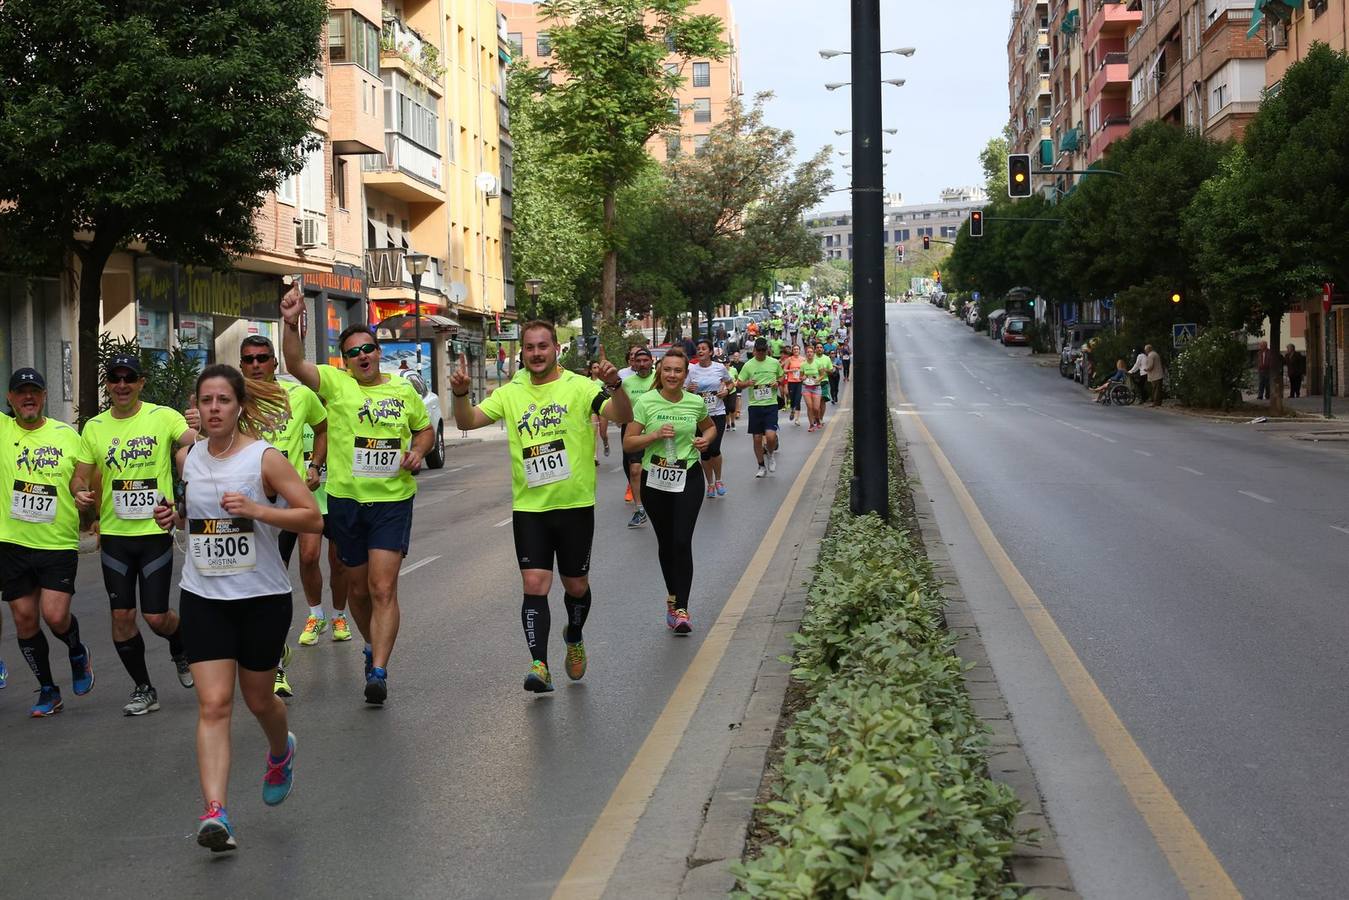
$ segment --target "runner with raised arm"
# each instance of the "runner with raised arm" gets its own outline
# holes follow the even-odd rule
[[[498,388],[477,407],[468,399],[471,381],[463,355],[451,379],[455,424],[465,432],[506,420],[512,479],[512,530],[523,586],[521,621],[532,664],[524,680],[524,690],[539,693],[555,690],[547,663],[551,619],[548,598],[552,583],[554,560],[563,585],[567,624],[564,633],[567,677],[576,681],[586,673],[587,661],[582,631],[592,604],[589,577],[595,506],[595,467],[587,463],[595,453],[595,432],[589,421],[594,412],[622,425],[631,421],[631,406],[615,368],[605,357],[601,346],[597,373],[604,387],[558,366],[559,347],[554,325],[544,321],[532,321],[521,327],[522,355],[527,374]]]
[[[416,483],[414,478],[434,440],[425,406],[409,380],[380,372],[381,347],[372,330],[366,325],[350,325],[337,339],[345,369],[306,361],[299,331],[300,317],[306,313],[298,285],[291,288],[280,303],[284,324],[283,347],[287,370],[326,403],[328,414],[328,530],[343,566],[350,610],[365,641],[365,702],[381,706],[387,697],[387,668],[399,630],[398,574],[410,541]]]

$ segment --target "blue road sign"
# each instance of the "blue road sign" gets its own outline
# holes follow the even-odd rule
[[[972,295],[972,300],[976,302],[980,300],[980,292],[976,291],[973,291],[971,297]]]
[[[1173,324],[1173,348],[1180,349],[1187,345],[1197,337],[1197,323],[1181,323],[1179,324]]]

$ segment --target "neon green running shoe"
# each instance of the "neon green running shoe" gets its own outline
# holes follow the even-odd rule
[[[336,642],[350,641],[353,635],[349,629],[347,616],[340,612],[334,616],[332,623],[332,640]]]
[[[293,692],[287,678],[285,668],[277,667],[274,685],[274,693],[278,696],[285,698],[289,698],[293,696]]]
[[[524,689],[531,692],[540,693],[553,692],[554,688],[547,666],[542,662],[535,659],[524,681]]]
[[[298,642],[301,646],[311,646],[315,644],[322,633],[327,630],[328,623],[326,618],[320,618],[312,614],[307,617],[306,623]]]
[[[565,669],[568,676],[573,681],[580,680],[586,672],[587,666],[587,657],[583,641],[578,641],[574,643],[566,643]]]

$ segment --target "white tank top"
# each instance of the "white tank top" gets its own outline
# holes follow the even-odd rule
[[[261,504],[282,508],[284,500],[269,501],[265,493],[261,469],[263,453],[272,446],[260,439],[227,459],[214,459],[208,452],[205,440],[197,443],[189,451],[182,473],[187,486],[188,548],[180,583],[182,588],[205,598],[227,600],[287,594],[292,590],[288,572],[282,561],[278,541],[279,529],[256,520],[230,516],[219,504],[224,493],[238,492]]]

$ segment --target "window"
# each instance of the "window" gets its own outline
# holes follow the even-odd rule
[[[518,32],[513,33],[509,33],[507,41],[508,45],[511,50],[513,55],[518,56],[523,55],[523,34]]]
[[[549,32],[539,32],[536,37],[536,55],[540,57],[546,57],[550,55],[552,51]]]
[[[296,205],[296,191],[297,181],[296,176],[290,175],[283,179],[278,186],[276,192],[276,196],[278,201],[292,206]]]
[[[701,155],[708,140],[708,135],[704,134],[693,136],[693,142],[695,155]]]
[[[300,197],[300,204],[305,211],[322,214],[326,212],[326,202],[324,178],[325,170],[324,148],[322,143],[306,154],[304,167],[299,177]]]
[[[664,70],[667,76],[678,76],[679,74],[680,67],[678,63],[664,63]]]
[[[347,162],[345,158],[338,156],[334,156],[333,177],[334,193],[337,207],[342,210],[347,210],[347,187],[346,183],[347,169]]]
[[[694,123],[710,123],[712,119],[711,114],[711,102],[710,98],[698,98],[693,101],[694,117]]]
[[[439,129],[435,98],[419,84],[410,80],[400,72],[390,70],[385,72],[385,126],[387,130],[394,131],[427,150],[435,152],[439,149]]]
[[[680,135],[676,133],[665,135],[666,155],[667,160],[676,158],[680,152]]]
[[[710,63],[706,62],[694,62],[692,68],[693,69],[692,82],[692,87],[706,87],[710,86]]]
[[[673,53],[677,52],[677,46],[675,36],[673,31],[667,31],[664,37],[664,40],[666,48],[669,53]]]
[[[671,98],[669,106],[669,114],[672,120],[679,121],[681,114],[681,108],[678,98]]]
[[[380,33],[376,26],[361,16],[349,10],[331,13],[329,19],[329,55],[331,63],[356,63],[377,76],[379,71]]]

